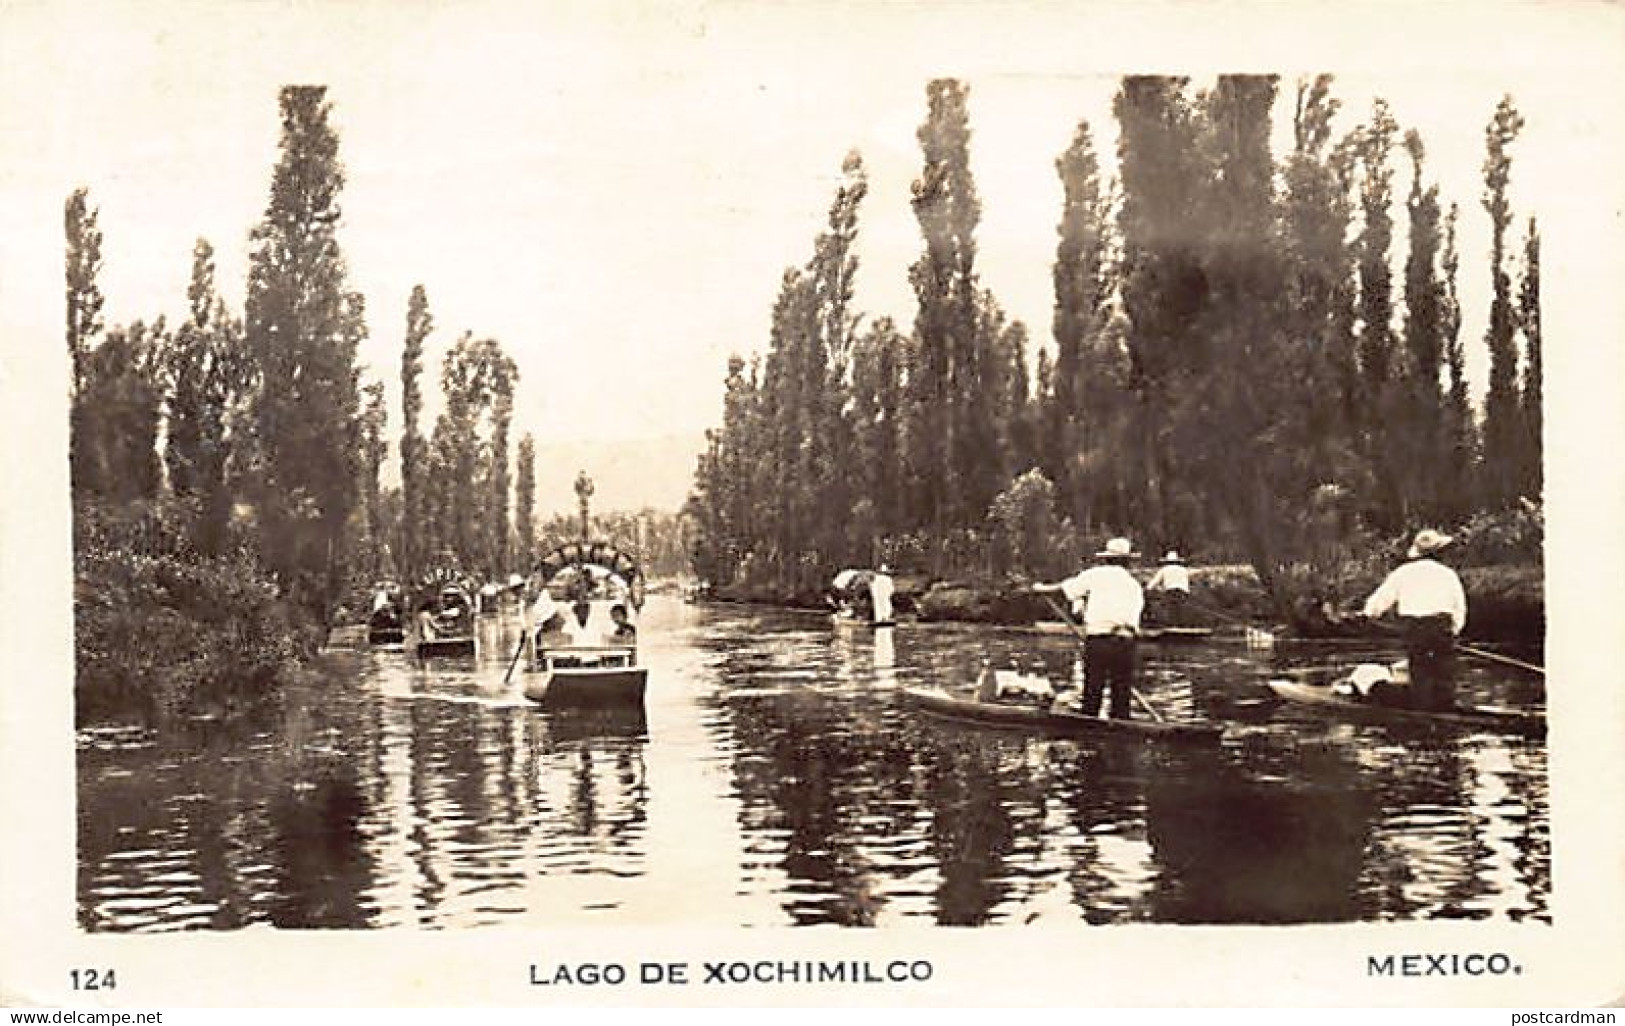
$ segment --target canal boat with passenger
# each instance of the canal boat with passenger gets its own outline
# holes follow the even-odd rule
[[[399,649],[404,645],[406,632],[404,622],[404,599],[398,585],[385,581],[375,586],[371,609],[367,625],[367,638],[369,646],[374,648]]]
[[[413,648],[418,659],[455,657],[461,658],[474,657],[478,651],[474,623],[474,604],[470,587],[457,573],[445,571],[437,571],[429,575],[420,591],[412,624]]]
[[[1281,678],[1267,680],[1267,686],[1275,697],[1287,703],[1306,706],[1337,717],[1361,722],[1414,725],[1422,727],[1471,729],[1536,737],[1545,736],[1546,720],[1542,714],[1521,710],[1488,706],[1461,706],[1448,710],[1423,709],[1361,696],[1351,688],[1338,686],[1347,683],[1348,677],[1327,683]]]
[[[644,600],[644,577],[634,558],[607,542],[560,545],[537,562],[533,577],[540,581],[526,634],[531,656],[523,692],[528,699],[548,708],[642,707],[647,683],[647,668],[639,664],[635,618]]]

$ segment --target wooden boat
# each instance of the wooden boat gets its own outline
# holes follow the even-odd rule
[[[606,647],[545,648],[540,654],[538,663],[527,677],[524,689],[525,696],[547,708],[600,708],[634,706],[642,708],[647,684],[647,668],[636,665],[636,647]]]
[[[476,639],[472,636],[458,636],[427,639],[420,639],[415,643],[414,650],[418,658],[469,658],[476,655]]]
[[[397,623],[393,626],[381,626],[375,625],[368,628],[367,639],[370,647],[399,647],[404,645],[405,639],[405,630]]]
[[[1030,629],[1037,633],[1051,635],[1075,636],[1076,632],[1072,625],[1058,620],[1042,620],[1034,622]]]
[[[836,613],[831,616],[832,624],[836,630],[864,630],[896,627],[896,620],[872,621],[859,616],[841,613]]]
[[[1434,711],[1379,704],[1337,694],[1327,685],[1318,685],[1283,679],[1272,679],[1267,682],[1270,689],[1278,697],[1287,701],[1313,706],[1331,713],[1364,722],[1406,723],[1427,726],[1489,730],[1543,737],[1546,729],[1545,717],[1540,714],[1498,707],[1469,706],[1450,711]]]
[[[906,688],[901,691],[904,701],[925,713],[946,719],[992,727],[1072,737],[1114,737],[1155,739],[1195,743],[1216,743],[1222,734],[1222,728],[1211,724],[1180,723],[1142,719],[1108,719],[1046,709],[1032,705],[979,701],[974,698],[954,696],[939,688]]]
[[[410,620],[413,650],[418,659],[439,658],[471,658],[477,654],[474,624],[475,610],[469,587],[456,571],[441,569],[428,574],[420,591],[433,603],[425,615],[422,602],[415,602],[412,607],[421,611]],[[426,614],[429,619],[429,629],[424,629],[423,618]]]
[[[387,582],[379,585],[373,599],[373,607],[367,622],[367,640],[370,647],[402,646],[405,641],[405,626],[403,622],[402,611],[404,599],[395,585]]]
[[[1137,636],[1140,641],[1167,642],[1197,641],[1209,638],[1214,634],[1213,628],[1203,627],[1147,627],[1140,630]],[[1066,622],[1057,620],[1041,620],[1033,623],[1030,629],[1039,634],[1076,637],[1079,631]]]
[[[1207,627],[1167,626],[1142,628],[1139,634],[1140,640],[1158,642],[1178,642],[1206,640],[1213,636],[1215,629]]]
[[[535,572],[545,584],[537,605],[545,602],[554,613],[548,620],[560,624],[557,632],[530,635],[532,654],[523,691],[526,697],[548,709],[642,708],[647,684],[647,668],[638,665],[635,629],[631,627],[631,614],[641,608],[644,591],[643,575],[629,555],[606,543],[580,542],[561,546],[539,560]]]

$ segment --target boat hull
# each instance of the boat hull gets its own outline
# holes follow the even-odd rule
[[[1105,719],[1072,713],[1056,712],[1031,706],[980,701],[954,696],[940,689],[904,688],[902,694],[905,702],[922,711],[941,718],[991,727],[1071,737],[1103,737],[1144,738],[1202,744],[1216,743],[1222,735],[1222,728],[1213,725],[1136,719]]]
[[[471,636],[463,637],[441,638],[420,640],[416,643],[415,652],[419,658],[464,658],[476,656],[475,638]]]
[[[610,667],[575,667],[538,671],[528,675],[524,689],[526,698],[546,708],[599,709],[642,707],[647,686],[647,668],[638,666],[614,666]]]
[[[382,646],[399,646],[405,643],[405,631],[399,627],[375,627],[368,630],[368,644],[375,647]]]
[[[1313,707],[1341,717],[1362,722],[1415,724],[1421,726],[1486,730],[1532,736],[1544,736],[1546,728],[1544,716],[1514,710],[1479,707],[1467,707],[1449,712],[1423,710],[1359,701],[1332,693],[1330,686],[1307,684],[1297,681],[1276,679],[1268,681],[1268,686],[1276,696],[1287,701]]]
[[[867,630],[891,628],[896,626],[896,620],[874,621],[866,620],[861,618],[836,615],[831,617],[834,628],[838,630]]]
[[[1138,640],[1148,642],[1190,642],[1210,639],[1214,633],[1213,628],[1199,627],[1145,627],[1137,633]],[[1040,620],[1030,625],[1030,630],[1037,634],[1077,637],[1079,630],[1068,623],[1056,620]]]
[[[1139,634],[1141,640],[1155,642],[1192,642],[1210,639],[1214,633],[1214,629],[1205,627],[1188,627],[1171,626],[1167,627],[1153,627],[1143,628]]]

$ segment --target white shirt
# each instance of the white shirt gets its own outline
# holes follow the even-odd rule
[[[879,623],[891,621],[893,617],[892,598],[895,588],[893,579],[889,575],[877,573],[870,581],[870,593],[874,622]]]
[[[1146,585],[1147,590],[1156,590],[1179,591],[1188,593],[1190,589],[1189,569],[1185,565],[1171,563],[1161,566]]]
[[[539,593],[531,609],[531,622],[534,628],[539,628],[558,611],[558,606],[547,591],[543,589]]]
[[[1459,634],[1466,622],[1466,599],[1464,589],[1456,573],[1447,566],[1430,559],[1418,559],[1406,563],[1392,571],[1366,601],[1363,612],[1366,617],[1377,618],[1396,608],[1399,616],[1414,617],[1448,614],[1451,618],[1454,632]]]
[[[1079,612],[1079,603],[1085,603],[1081,614],[1085,633],[1091,635],[1113,634],[1121,629],[1138,630],[1145,599],[1140,585],[1124,567],[1115,565],[1098,565],[1083,571],[1060,583],[1061,592],[1072,602],[1074,613]]]

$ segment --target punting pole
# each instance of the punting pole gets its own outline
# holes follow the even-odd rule
[[[1087,639],[1066,610],[1049,595],[1044,593],[1045,600],[1068,626],[1081,642],[1087,645]],[[1156,722],[1165,722],[1162,716],[1131,683],[1130,691],[1133,696]]]

